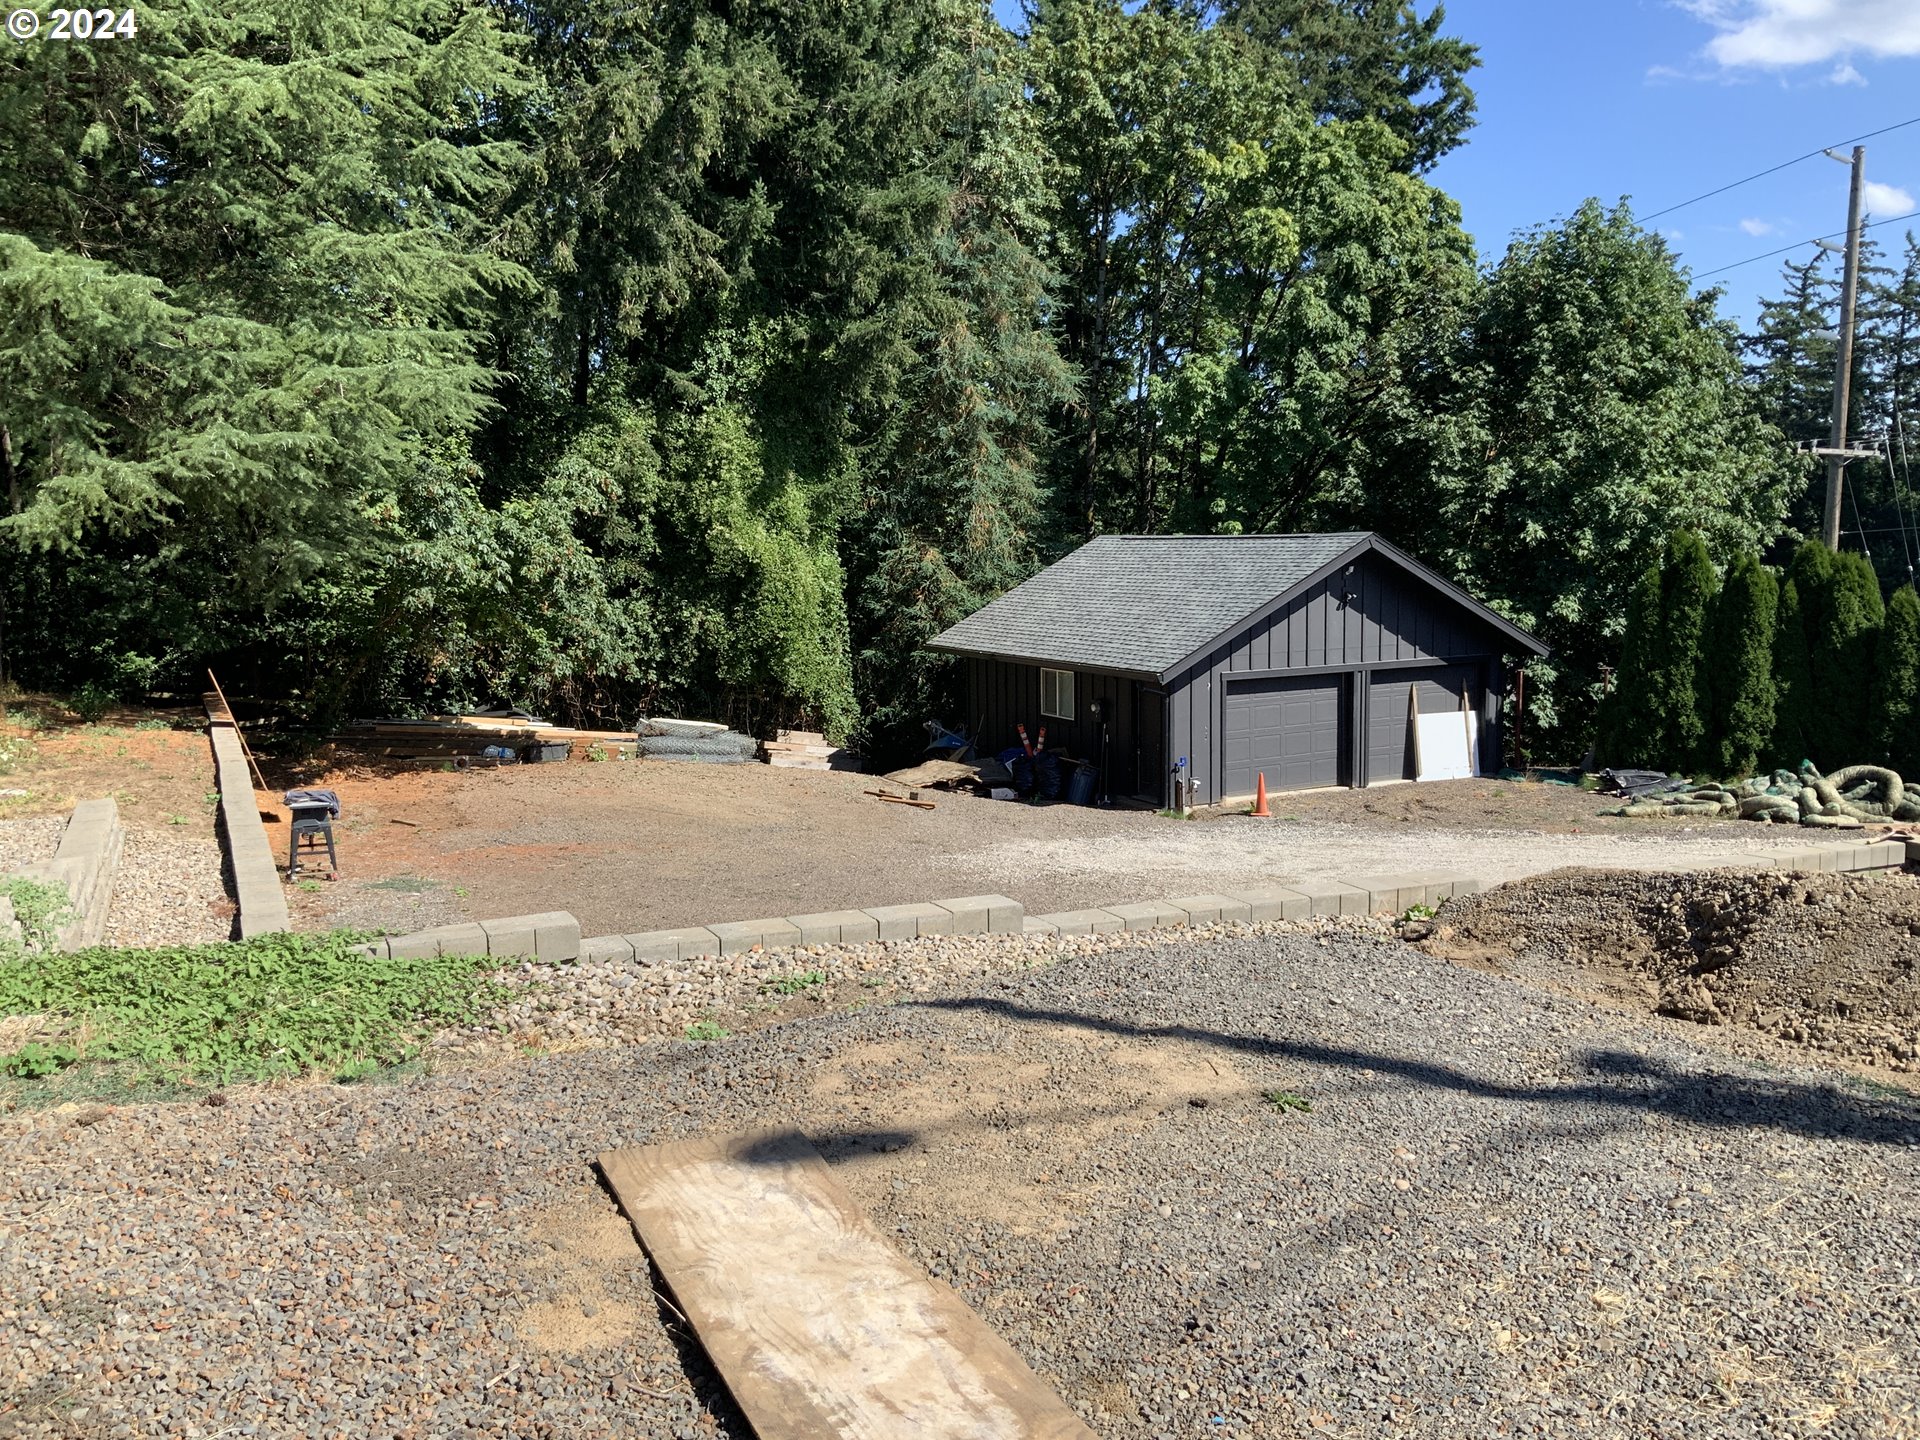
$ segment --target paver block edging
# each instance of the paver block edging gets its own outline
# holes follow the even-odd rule
[[[708,928],[695,926],[631,933],[621,937],[631,946],[635,961],[643,963],[672,962],[721,954],[720,941]]]
[[[1315,881],[1294,881],[1287,887],[1306,897],[1310,903],[1310,913],[1315,916],[1365,914],[1368,908],[1369,898],[1366,892],[1343,882]]]
[[[864,911],[879,924],[879,940],[904,940],[923,936],[952,933],[953,913],[936,904],[923,902],[907,905],[869,907]]]
[[[1293,921],[1309,918],[1313,913],[1312,901],[1310,897],[1291,887],[1272,886],[1241,889],[1224,892],[1228,897],[1249,906],[1249,919],[1255,923],[1280,920]]]
[[[766,918],[746,921],[713,923],[705,927],[720,941],[721,955],[735,955],[749,952],[756,948],[767,949],[793,946],[800,943],[800,928],[785,918]]]
[[[962,934],[978,933],[1001,934],[1021,934],[1025,913],[1023,903],[1003,895],[987,894],[938,900],[932,903],[954,915],[954,929],[949,933]]]
[[[1121,916],[1109,910],[1090,908],[1072,911],[1058,912],[1032,917],[1038,922],[1052,927],[1052,933],[1064,936],[1119,932],[1126,926]]]
[[[21,867],[15,875],[61,886],[67,894],[72,916],[53,937],[54,948],[69,952],[100,943],[104,937],[113,890],[124,847],[125,832],[119,822],[117,802],[110,798],[78,802],[70,815],[53,857]]]
[[[1188,925],[1188,913],[1183,909],[1165,900],[1116,904],[1103,907],[1106,913],[1119,917],[1125,930],[1132,931],[1159,928],[1171,928]]]
[[[624,935],[606,935],[584,938],[581,943],[580,963],[584,964],[631,963],[636,959],[632,941]]]
[[[1188,924],[1197,926],[1219,922],[1247,922],[1253,919],[1253,906],[1247,901],[1229,893],[1206,893],[1169,898],[1165,903],[1185,913]]]
[[[799,931],[795,943],[801,946],[851,944],[875,941],[880,938],[880,923],[864,911],[848,909],[789,916],[784,918]]]
[[[533,959],[543,963],[563,963],[577,960],[580,956],[582,939],[578,921],[571,913],[562,911],[538,913],[477,922],[486,936],[487,954],[493,958]]]

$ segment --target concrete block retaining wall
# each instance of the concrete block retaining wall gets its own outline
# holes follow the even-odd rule
[[[249,767],[237,732],[231,723],[215,717],[209,725],[219,796],[220,828],[233,877],[239,939],[292,929],[282,882],[261,821]]]
[[[99,944],[103,938],[124,843],[124,830],[120,823],[116,801],[109,798],[79,802],[70,818],[54,857],[22,867],[16,874],[31,880],[62,885],[67,893],[74,916],[55,936],[55,945],[62,950],[76,950]],[[10,902],[4,920],[17,928]]]
[[[1073,936],[1240,921],[1254,923],[1356,914],[1399,914],[1416,904],[1433,906],[1483,890],[1481,880],[1437,870],[1248,888],[1026,917],[1022,903],[1002,895],[981,895],[917,904],[842,910],[582,939],[575,917],[563,912],[451,926],[386,939],[367,949],[399,958],[464,953],[556,963],[567,961],[665,963],[765,949],[859,943],[951,934],[1039,934]],[[1920,842],[1864,841],[1760,853],[1747,857],[1752,868],[1843,871],[1891,869],[1920,858]]]

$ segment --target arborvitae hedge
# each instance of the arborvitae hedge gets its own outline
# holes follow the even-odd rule
[[[1901,774],[1910,783],[1920,783],[1920,597],[1910,584],[1895,591],[1887,602],[1876,654],[1872,725],[1877,758]]]
[[[1831,588],[1831,551],[1811,540],[1797,550],[1782,585],[1775,644],[1776,715],[1772,757],[1774,764],[1791,768],[1813,755],[1817,736],[1819,707],[1808,649],[1816,624],[1809,595],[1820,596]]]
[[[1865,762],[1877,751],[1870,716],[1876,653],[1885,614],[1879,580],[1866,556],[1851,552],[1839,552],[1833,556],[1833,584],[1823,617],[1824,630],[1809,633],[1809,648],[1816,693],[1822,698],[1827,727],[1818,741],[1823,769]]]
[[[1662,736],[1662,764],[1675,771],[1691,768],[1700,753],[1707,726],[1707,706],[1703,671],[1709,616],[1720,582],[1702,539],[1691,531],[1677,531],[1669,537],[1661,569],[1662,613],[1650,682],[1649,703],[1656,732]]]
[[[1619,665],[1614,686],[1603,711],[1599,750],[1602,763],[1617,767],[1656,765],[1661,739],[1648,724],[1648,695],[1651,655],[1660,618],[1660,566],[1655,563],[1644,571],[1629,594]]]
[[[1691,532],[1677,531],[1669,539],[1660,564],[1644,573],[1632,594],[1623,643],[1619,686],[1610,708],[1606,749],[1608,763],[1686,770],[1694,764],[1707,731],[1707,708],[1702,669],[1709,614],[1719,582],[1701,539]]]
[[[1768,751],[1775,725],[1774,643],[1780,597],[1778,581],[1753,553],[1741,553],[1731,562],[1713,609],[1710,641],[1706,649],[1710,716],[1698,768],[1729,778],[1751,774]]]

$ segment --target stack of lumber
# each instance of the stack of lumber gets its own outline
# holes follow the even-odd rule
[[[506,747],[517,752],[532,744],[568,744],[571,758],[582,758],[594,745],[610,750],[623,746],[630,750],[636,741],[633,732],[581,730],[558,726],[548,721],[525,716],[453,715],[414,720],[362,720],[330,737],[335,746],[382,758],[422,758],[476,756],[489,746]]]
[[[778,768],[797,768],[815,770],[860,770],[861,764],[858,756],[827,741],[825,736],[818,732],[783,730],[778,732],[775,740],[762,743],[762,757],[768,765]]]

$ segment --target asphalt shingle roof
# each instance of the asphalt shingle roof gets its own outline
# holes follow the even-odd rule
[[[1163,674],[1314,573],[1368,538],[1368,532],[1234,536],[1104,536],[1093,540],[933,639],[930,646],[941,650],[1156,675]]]

